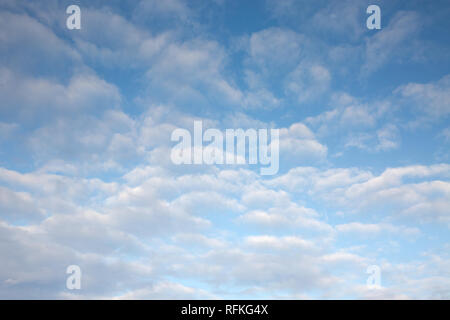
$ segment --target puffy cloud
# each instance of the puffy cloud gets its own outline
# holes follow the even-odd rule
[[[289,163],[299,165],[305,165],[312,162],[321,161],[325,159],[327,155],[327,147],[319,142],[311,130],[303,123],[294,123],[288,128],[284,128],[280,129],[280,149],[281,161],[284,163],[288,162]]]
[[[345,145],[347,147],[355,147],[373,152],[390,150],[398,147],[400,143],[399,131],[396,126],[392,124],[389,124],[377,130],[375,134],[363,133],[356,134],[349,137]]]
[[[261,210],[252,210],[247,212],[239,217],[237,221],[256,226],[264,230],[297,230],[299,229],[311,231],[314,233],[320,233],[331,234],[333,232],[333,228],[323,220],[314,209],[302,207],[292,203],[278,207],[276,206],[272,207],[265,211]]]
[[[347,75],[366,50],[365,76],[381,69],[383,65],[408,57],[419,42],[408,43],[422,26],[411,26],[418,15],[407,11],[394,16],[387,27],[367,38],[365,45],[333,42],[361,39],[364,19],[357,28],[358,3],[336,1],[319,8],[314,2],[267,1],[279,26],[264,23],[264,29],[251,29],[239,34],[223,32],[219,16],[207,11],[211,7],[174,0],[128,3],[126,16],[115,2],[108,8],[96,1],[82,5],[82,30],[69,31],[64,28],[64,7],[52,1],[46,11],[30,1],[2,2],[0,17],[0,95],[2,99],[0,130],[0,296],[7,298],[114,298],[118,299],[255,298],[447,298],[449,261],[444,235],[449,225],[449,165],[415,165],[390,168],[360,159],[342,160],[338,165],[326,157],[339,139],[369,151],[391,150],[400,144],[402,124],[397,119],[395,96],[410,101],[431,118],[446,118],[448,75],[433,83],[396,84],[394,94],[379,101],[355,98],[352,94],[364,95]],[[281,175],[262,177],[250,167],[214,166],[175,167],[170,160],[170,133],[176,128],[192,128],[193,120],[202,120],[207,128],[280,128]],[[64,289],[67,265],[78,264],[83,271],[82,290],[77,294]],[[384,286],[377,292],[366,288],[366,267],[373,264],[380,264]],[[328,110],[319,104],[338,89],[349,92],[332,94]],[[295,28],[278,20],[288,16],[295,19]],[[408,255],[397,254],[420,237],[421,245],[407,247]],[[314,38],[324,32],[335,38],[330,44],[326,37]],[[310,34],[307,24],[320,27]],[[283,111],[291,103],[302,107]]]
[[[43,209],[36,208],[35,203],[31,195],[25,192],[15,192],[4,187],[0,187],[0,208],[2,212],[2,218],[10,221],[22,223],[28,223],[36,219],[43,218],[45,213],[41,210]]]
[[[69,81],[67,85],[44,78],[37,78],[26,76],[22,76],[4,67],[0,69],[0,82],[4,84],[0,88],[0,93],[4,98],[4,103],[0,112],[6,117],[20,120],[21,124],[34,121],[33,125],[38,125],[37,120],[44,121],[53,120],[57,116],[64,116],[77,114],[84,114],[88,112],[97,112],[101,110],[118,107],[121,100],[121,96],[118,89],[113,85],[91,73],[74,75]]]
[[[449,166],[445,164],[426,166],[411,166],[386,169],[381,175],[375,175],[368,171],[361,171],[354,169],[334,169],[321,172],[314,168],[297,168],[267,183],[295,193],[306,192],[318,200],[325,200],[330,203],[336,208],[348,210],[354,213],[360,213],[370,209],[372,211],[383,210],[381,217],[389,216],[394,219],[413,217],[419,222],[443,223],[448,225],[449,219],[448,212],[444,209],[448,202],[449,185],[448,181],[449,173]]]
[[[276,75],[281,72],[287,73],[291,69],[297,64],[301,56],[302,50],[301,42],[304,41],[304,37],[290,30],[277,28],[270,28],[254,33],[250,36],[248,49],[249,59],[248,63],[251,65],[255,65],[265,76],[269,76],[269,72],[272,77],[274,71]]]
[[[165,98],[169,101],[174,101],[182,105],[186,99],[199,103],[214,100],[217,105],[223,98],[225,101],[234,105],[238,104],[242,97],[241,91],[234,86],[232,82],[228,81],[224,74],[225,64],[225,56],[223,48],[216,42],[196,39],[182,43],[171,43],[164,51],[162,55],[157,58],[149,68],[146,74],[150,87],[154,94],[165,94]]]
[[[185,286],[181,284],[167,281],[159,282],[148,288],[143,288],[137,289],[133,291],[128,292],[122,295],[116,296],[112,299],[123,300],[149,300],[154,299],[159,300],[163,299],[168,300],[184,300],[188,299],[201,300],[207,300],[218,299],[219,297],[204,290],[191,287]]]
[[[450,75],[446,75],[436,82],[423,84],[417,83],[410,83],[399,87],[394,92],[400,95],[408,100],[413,102],[414,107],[424,113],[424,114],[433,118],[439,118],[448,116],[450,113]]]
[[[356,170],[340,169],[321,171],[315,168],[296,168],[296,179],[292,174],[258,182],[258,175],[243,171],[223,170],[213,174],[170,176],[166,170],[151,167],[135,169],[126,175],[125,180],[134,186],[108,184],[93,180],[78,181],[75,185],[83,183],[73,191],[90,194],[91,200],[84,203],[97,203],[97,211],[79,206],[72,212],[61,214],[55,212],[36,226],[12,227],[3,223],[3,237],[12,240],[15,234],[22,239],[21,250],[28,250],[32,244],[54,243],[55,268],[45,276],[16,266],[15,272],[7,271],[2,289],[20,295],[19,278],[23,284],[38,278],[46,289],[44,295],[69,298],[68,292],[53,289],[65,279],[52,276],[74,262],[82,265],[88,286],[81,297],[152,298],[159,294],[170,298],[192,297],[234,297],[233,293],[215,289],[223,285],[239,284],[255,294],[274,297],[296,292],[307,293],[309,289],[319,289],[325,297],[335,288],[337,293],[345,291],[343,278],[349,278],[358,268],[363,269],[372,262],[369,258],[348,250],[336,249],[333,245],[337,235],[351,232],[377,234],[386,232],[417,236],[417,228],[401,227],[388,223],[371,224],[353,223],[338,224],[335,228],[314,210],[291,203],[289,197],[308,189],[341,196],[343,191],[365,183],[372,185],[371,189],[401,183],[401,178],[406,175],[428,177],[449,171],[443,166],[433,167],[399,168],[381,176],[387,181],[369,182],[377,179],[373,174]],[[211,212],[201,213],[185,198],[198,199],[201,194],[196,190],[203,190],[203,198],[211,198],[215,203],[225,207],[234,201],[211,191],[215,189],[230,195],[247,190],[233,207],[242,212],[235,222],[239,225],[254,226],[265,233],[242,236],[223,230],[219,221],[225,219],[226,215],[219,218],[216,214],[221,208],[210,207]],[[26,189],[38,198],[41,185],[50,197],[57,181],[74,185],[74,179],[46,174],[20,174],[2,169],[2,182]],[[187,288],[176,282],[168,282],[163,278],[168,275],[173,279],[191,279],[210,289],[206,290]],[[49,258],[46,253],[41,252],[33,262],[34,266],[44,265]],[[369,293],[355,285],[351,294],[362,296]],[[120,262],[125,255],[141,259],[131,263]],[[253,210],[269,197],[265,209]],[[206,236],[208,228],[220,232],[214,236]],[[105,194],[99,199],[97,188],[104,189]],[[116,278],[121,279],[122,286],[113,284]],[[298,128],[299,133],[309,135],[308,131]],[[70,199],[75,199],[76,193],[70,193]],[[278,190],[288,186],[291,191]],[[283,230],[282,237],[274,234]],[[397,288],[396,295],[405,291]],[[151,263],[144,260],[149,254]],[[227,218],[232,222],[236,215]],[[138,239],[150,239],[143,243]],[[259,285],[263,278],[265,286]],[[205,220],[204,215],[212,220]]]
[[[297,248],[304,249],[309,249],[314,247],[314,243],[310,241],[302,239],[298,237],[290,236],[279,238],[272,236],[249,236],[244,240],[247,244],[253,247],[260,247],[264,249],[293,249]]]
[[[367,75],[379,69],[389,61],[399,58],[403,60],[411,58],[411,52],[415,52],[414,47],[415,43],[414,40],[422,26],[420,17],[416,12],[402,11],[394,15],[391,19],[388,25],[371,37],[366,38],[366,60],[361,70],[363,74]],[[405,55],[400,55],[400,53],[405,53]]]
[[[66,42],[57,36],[52,30],[35,19],[25,14],[18,14],[5,11],[0,11],[0,37],[2,40],[0,46],[0,52],[2,56],[3,66],[6,65],[15,72],[30,74],[37,76],[50,75],[59,79],[64,78],[71,74],[74,70],[74,66],[80,67],[82,65],[79,53],[75,50]]]
[[[312,167],[298,167],[292,169],[287,173],[267,182],[271,186],[285,188],[291,192],[307,192],[309,189],[311,194],[326,192],[327,190],[340,189],[346,186],[366,181],[373,176],[370,172],[368,172],[354,168],[341,168],[322,170]]]
[[[401,140],[399,127],[396,123],[395,116],[396,108],[392,106],[392,102],[388,99],[372,102],[363,102],[356,98],[346,93],[334,93],[330,102],[332,109],[323,112],[315,116],[307,117],[304,122],[314,129],[318,136],[322,138],[332,139],[341,148],[355,147],[372,152],[385,151],[398,148]],[[386,123],[381,127],[382,122]]]
[[[345,93],[338,93],[333,95],[331,102],[333,109],[328,111],[323,112],[317,116],[309,117],[305,120],[306,123],[317,129],[318,135],[326,135],[334,133],[338,130],[347,130],[351,129],[356,130],[364,128],[365,129],[374,127],[378,119],[386,113],[389,105],[387,102],[376,103],[370,105],[359,101],[356,98]]]
[[[295,68],[287,77],[286,82],[286,91],[295,95],[300,103],[311,100],[325,93],[329,86],[331,78],[330,72],[324,67],[318,64],[312,65],[302,63]]]
[[[401,227],[386,223],[372,224],[368,223],[352,222],[351,223],[341,224],[334,226],[338,232],[346,233],[359,234],[367,236],[368,235],[373,235],[385,232],[398,234],[402,234],[406,236],[415,236],[420,234],[420,230],[416,228]]]

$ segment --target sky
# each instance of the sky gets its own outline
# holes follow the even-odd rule
[[[0,0],[0,299],[450,299],[450,40],[449,1],[365,1],[239,0],[53,1]],[[261,175],[259,165],[175,165],[171,160],[172,132],[178,128],[193,131],[194,121],[202,121],[204,128],[229,129],[279,129],[279,171],[274,175]],[[368,30],[366,8],[373,4],[381,8],[381,29]],[[66,7],[75,4],[81,8],[81,29],[68,29]],[[82,288],[73,290],[67,287],[67,267],[80,266]],[[367,285],[370,265],[379,267],[380,283],[376,289]]]

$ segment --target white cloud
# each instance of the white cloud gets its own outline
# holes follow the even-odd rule
[[[387,125],[383,128],[377,131],[377,135],[379,143],[375,148],[378,150],[387,150],[395,148],[399,145],[398,138],[398,131],[397,127],[391,124],[392,125]]]
[[[267,76],[280,73],[286,73],[296,65],[301,57],[302,49],[301,43],[305,38],[301,35],[288,29],[270,28],[252,34],[249,40],[248,49],[249,59],[248,64],[256,66],[258,71]]]
[[[293,203],[289,203],[280,207],[274,206],[265,211],[261,210],[251,210],[240,216],[237,221],[257,226],[265,230],[297,230],[299,229],[328,234],[332,233],[333,231],[332,227],[320,218],[319,214],[314,209],[299,206]]]
[[[60,38],[49,28],[36,20],[25,14],[16,14],[3,11],[0,14],[0,39],[2,39],[0,46],[0,51],[2,55],[2,60],[10,69],[21,73],[54,75],[55,73],[59,73],[59,77],[66,75],[73,67],[81,65],[81,56],[67,43]]]
[[[153,299],[162,300],[184,300],[188,299],[201,300],[206,300],[219,299],[219,296],[212,294],[205,290],[195,288],[182,285],[182,284],[166,281],[164,282],[159,282],[148,288],[143,288],[132,291],[119,296],[116,296],[112,299],[121,300],[148,300]]]
[[[396,125],[388,124],[383,127],[377,130],[375,134],[365,133],[360,133],[351,135],[346,142],[345,147],[355,147],[372,152],[385,151],[395,149],[400,145],[400,141],[399,131]]]
[[[93,74],[88,73],[75,75],[70,79],[66,86],[58,82],[44,78],[35,78],[27,76],[23,76],[3,67],[0,70],[0,82],[4,84],[0,88],[0,95],[4,97],[3,104],[2,113],[10,116],[12,115],[24,122],[30,121],[30,119],[43,121],[53,119],[57,116],[80,113],[91,112],[97,112],[102,109],[117,107],[120,104],[121,98],[119,91],[116,87]],[[45,117],[41,116],[45,113]]]
[[[2,218],[12,221],[21,221],[29,223],[31,221],[38,219],[42,219],[45,213],[43,212],[35,206],[35,202],[30,194],[25,192],[15,192],[6,188],[0,186],[0,209],[2,212]]]
[[[212,299],[217,298],[332,298],[341,297],[386,298],[448,297],[448,246],[434,246],[439,233],[449,225],[450,171],[448,164],[391,168],[340,168],[327,161],[328,148],[335,143],[321,140],[336,136],[367,150],[390,150],[400,145],[400,123],[385,121],[396,106],[386,100],[368,103],[345,93],[333,94],[329,111],[307,104],[328,95],[338,78],[334,67],[320,60],[326,44],[284,27],[271,27],[239,37],[237,52],[199,22],[195,4],[172,0],[168,1],[143,1],[129,10],[126,18],[96,2],[83,9],[83,28],[72,33],[63,28],[64,12],[53,3],[47,12],[30,3],[6,3],[7,9],[33,16],[0,12],[2,65],[0,69],[0,94],[2,101],[0,128],[2,143],[26,149],[20,156],[25,162],[2,160],[0,171],[0,298]],[[281,152],[286,173],[275,177],[263,177],[245,167],[176,167],[170,163],[170,134],[176,127],[191,128],[194,120],[201,120],[210,128],[280,128]],[[277,2],[273,15],[294,16],[299,31],[313,20],[322,32],[352,40],[361,38],[364,19],[357,28],[357,13],[362,4],[334,2],[321,11],[310,3]],[[421,26],[410,26],[417,14],[400,12],[383,30],[366,39],[367,62],[362,69],[368,75],[390,62],[412,57],[403,52],[417,46],[408,42]],[[416,104],[430,117],[448,116],[448,75],[437,82],[425,84],[411,83],[399,87],[394,93]],[[64,290],[67,265],[79,264],[83,272],[81,295]],[[380,263],[386,284],[375,294],[366,289],[366,266]],[[342,62],[359,55],[361,47],[343,44],[330,55]],[[424,243],[407,251],[418,259],[399,255],[401,241],[419,237]],[[305,107],[304,113],[277,114],[292,100]],[[343,244],[357,235],[373,241]],[[130,90],[118,87],[123,82],[137,86]],[[420,252],[431,243],[436,252]],[[320,167],[295,167],[306,164]]]
[[[319,201],[324,200],[338,210],[346,209],[353,213],[364,213],[369,209],[373,211],[381,210],[380,218],[388,216],[392,219],[408,219],[414,216],[415,222],[438,223],[448,224],[449,220],[448,212],[444,208],[448,205],[450,168],[446,163],[428,166],[410,166],[395,168],[389,168],[379,175],[375,175],[369,171],[362,171],[355,169],[334,169],[322,171],[315,168],[298,168],[292,169],[285,174],[266,183],[300,195],[305,192],[311,197]]]
[[[304,165],[312,162],[323,161],[327,156],[327,147],[316,140],[315,136],[311,130],[303,123],[294,123],[288,128],[280,128],[280,149],[281,161],[284,163],[288,162],[295,165]]]
[[[316,129],[319,135],[324,135],[334,134],[337,130],[341,131],[343,130],[355,132],[357,130],[372,128],[376,125],[378,119],[388,112],[389,103],[385,102],[375,103],[369,104],[360,102],[356,98],[345,93],[337,93],[332,96],[331,103],[333,110],[325,111],[316,116],[308,117],[305,121],[306,123]]]
[[[292,236],[281,237],[267,236],[249,236],[245,238],[245,242],[252,247],[256,247],[264,249],[277,249],[286,250],[299,248],[302,249],[312,249],[316,245],[311,241],[305,240],[298,237]]]
[[[198,103],[203,103],[208,99],[212,99],[217,102],[222,100],[233,105],[238,105],[243,97],[242,92],[230,81],[225,76],[225,55],[224,50],[217,42],[197,39],[181,43],[171,43],[149,68],[146,74],[149,83],[149,87],[157,97],[162,94],[164,98],[181,104],[190,101]]]
[[[414,45],[414,41],[422,25],[420,16],[416,12],[401,11],[394,15],[390,20],[387,26],[385,26],[373,36],[366,38],[366,60],[361,70],[362,74],[367,75],[374,72],[393,59],[399,59],[403,60],[411,58],[412,53],[416,51]]]
[[[410,83],[399,87],[394,92],[413,102],[415,107],[426,115],[435,118],[447,117],[450,113],[450,75],[446,75],[436,82],[423,84],[417,83]]]
[[[324,94],[327,90],[329,86],[331,78],[330,72],[322,65],[301,63],[287,76],[285,87],[288,94],[294,94],[300,103],[308,101]]]
[[[341,224],[334,226],[338,232],[346,233],[359,234],[366,236],[371,235],[376,235],[384,232],[404,235],[405,236],[416,236],[420,234],[420,230],[416,228],[412,228],[397,226],[387,223],[381,223],[377,224],[354,222],[350,222],[352,223]]]

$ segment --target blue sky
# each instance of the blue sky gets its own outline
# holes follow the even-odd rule
[[[277,299],[372,299],[450,299],[450,82],[449,1],[225,1],[34,1],[0,0],[0,297],[67,299],[87,298],[188,299],[254,298]],[[280,128],[280,170],[275,176],[261,176],[257,165],[173,165],[170,159],[171,134],[177,127],[192,130],[195,119],[210,128]],[[65,272],[68,265],[79,265],[82,271],[82,290],[67,290]],[[73,3],[81,7],[81,30],[66,29],[66,8]],[[381,7],[381,30],[366,29],[366,9],[371,3]],[[374,264],[381,268],[381,289],[368,289],[366,268]]]

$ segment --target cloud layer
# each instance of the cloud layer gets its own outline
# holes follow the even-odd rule
[[[173,0],[169,1],[138,1],[121,5],[81,0],[82,30],[67,30],[65,8],[55,1],[42,6],[26,1],[3,1],[0,5],[0,256],[0,298],[29,299],[209,299],[232,298],[295,299],[333,298],[392,299],[450,299],[450,243],[449,86],[450,68],[447,18],[448,6],[415,1],[396,5],[382,1],[382,30],[366,30],[365,1],[306,2],[300,1],[261,1],[252,15],[246,5],[221,0],[203,4]],[[276,176],[261,176],[256,165],[174,165],[170,159],[172,131],[180,127],[191,131],[197,119],[210,129],[280,128],[280,170]],[[67,266],[79,265],[83,273],[81,290],[66,289]],[[382,273],[381,289],[366,287],[369,265],[378,265]]]

